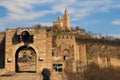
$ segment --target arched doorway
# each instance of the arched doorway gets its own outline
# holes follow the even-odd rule
[[[16,52],[15,57],[16,58],[15,61],[16,72],[36,72],[36,54],[35,50],[31,47],[25,46],[21,46],[23,47],[18,48]]]
[[[67,58],[69,55],[69,50],[68,49],[64,49],[62,56],[63,54],[63,60],[66,60],[66,56]]]

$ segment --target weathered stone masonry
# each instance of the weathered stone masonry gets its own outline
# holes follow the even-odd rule
[[[15,57],[17,49],[18,49],[23,46],[31,47],[35,50],[37,58],[36,61],[37,65],[36,63],[36,72],[41,72],[43,68],[49,68],[53,67],[51,65],[52,61],[51,57],[52,43],[52,38],[50,34],[51,33],[47,33],[46,30],[42,29],[37,29],[39,30],[34,29],[23,28],[19,29],[6,29],[6,32],[5,45],[6,43],[5,48],[5,68],[8,72],[9,71],[15,72],[15,68],[16,64],[15,66],[16,62],[15,63],[16,59],[15,61],[16,58]],[[22,35],[20,34],[24,31],[28,31],[31,35],[34,35],[34,39],[33,37],[34,41],[33,39],[34,42],[29,44],[25,44],[23,41],[16,43],[18,44],[13,44],[12,41],[14,35]],[[42,60],[44,61],[39,61],[40,58],[44,59]]]

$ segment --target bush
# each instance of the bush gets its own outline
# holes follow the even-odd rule
[[[79,72],[75,72],[77,73],[65,70],[65,72],[67,76],[67,80],[120,80],[120,67],[115,67],[117,68],[110,66],[111,67],[101,68],[97,65],[98,64],[92,63],[88,65],[87,66],[87,67],[84,71],[83,73]]]
[[[88,65],[86,70],[84,72],[84,80],[120,80],[120,69],[118,66],[117,68],[110,66],[111,67],[101,68],[97,65],[93,63],[92,64]]]
[[[82,79],[80,74],[72,72],[66,72],[67,80],[81,80]]]

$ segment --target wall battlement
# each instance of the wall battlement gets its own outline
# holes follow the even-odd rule
[[[57,36],[57,39],[75,39],[75,36],[71,35],[64,35],[60,36]]]

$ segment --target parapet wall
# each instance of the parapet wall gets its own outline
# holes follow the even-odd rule
[[[63,47],[67,47],[67,45],[73,45],[77,44],[75,42],[75,36],[69,35],[63,35],[61,36],[57,36],[55,41],[56,45],[64,45]],[[65,45],[65,44],[66,44],[66,45]]]
[[[60,35],[62,36],[57,36],[57,39],[75,39],[75,36],[71,35]]]

